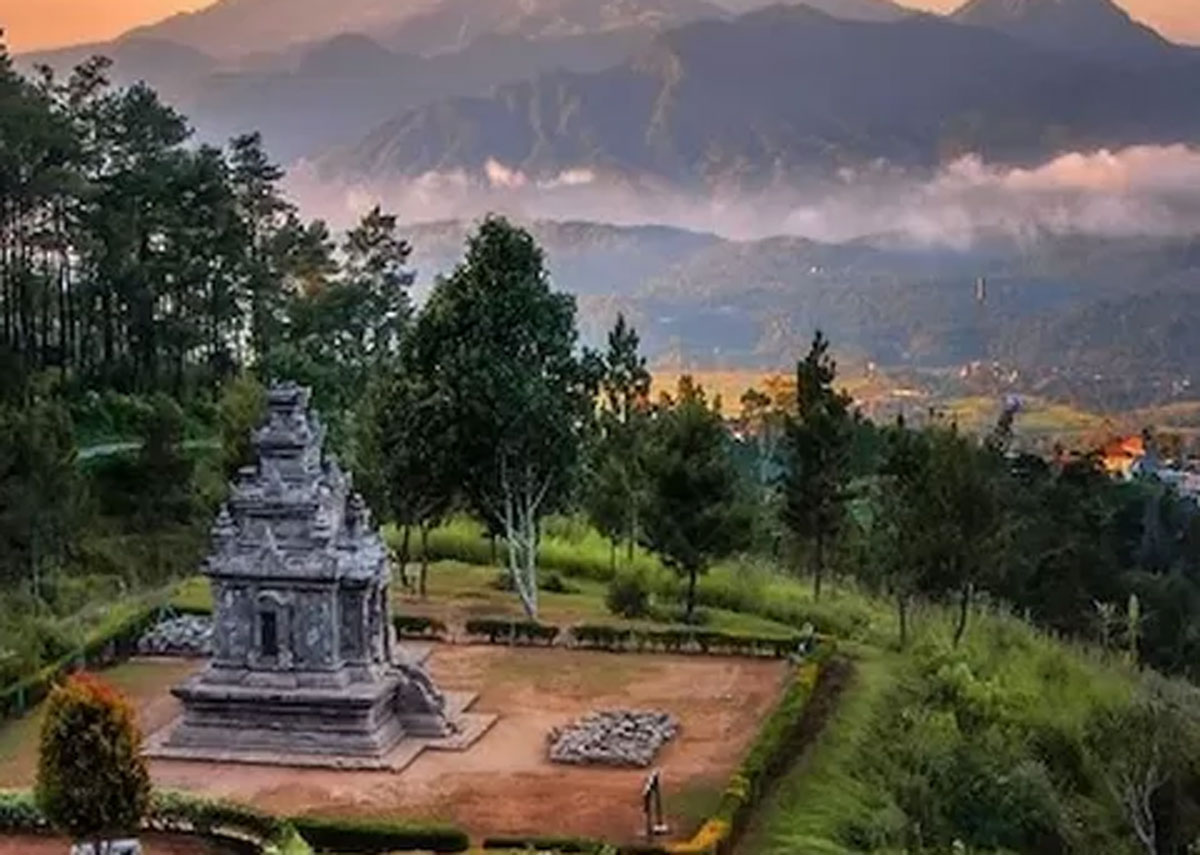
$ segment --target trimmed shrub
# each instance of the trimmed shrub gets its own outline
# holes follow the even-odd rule
[[[598,853],[605,847],[604,841],[588,838],[541,836],[532,837],[486,837],[481,847],[485,850],[532,851],[562,853]]]
[[[560,633],[559,627],[526,620],[484,619],[475,619],[466,622],[465,631],[468,636],[478,639],[486,638],[490,644],[503,643],[511,644],[524,643],[541,643],[551,646]]]
[[[575,646],[584,648],[614,651],[630,649],[676,653],[716,654],[784,658],[797,654],[812,652],[805,636],[798,635],[784,636],[756,636],[687,627],[630,629],[603,625],[580,625],[571,629],[570,634]],[[814,636],[812,643],[819,644],[823,639]]]
[[[142,739],[131,704],[120,694],[91,675],[81,674],[74,676],[51,693],[41,731],[35,802],[52,826],[75,839],[89,840],[138,830],[150,804],[150,776],[142,750]]]
[[[397,851],[416,851],[440,853],[458,853],[469,849],[469,837],[461,829],[448,825],[418,825],[380,820],[353,820],[312,817],[296,817],[290,821],[303,838],[318,852],[383,853]]]
[[[393,624],[398,635],[403,638],[410,638],[439,640],[445,637],[447,630],[446,624],[437,619],[423,616],[393,615]]]
[[[183,830],[208,835],[224,830],[241,832],[265,842],[278,843],[287,837],[291,829],[287,822],[247,806],[231,802],[199,798],[178,792],[156,792],[152,798],[147,818],[151,827],[167,830]]]

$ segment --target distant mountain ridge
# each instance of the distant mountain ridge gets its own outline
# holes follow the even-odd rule
[[[955,21],[966,25],[987,27],[1050,50],[1129,61],[1165,58],[1176,46],[1149,27],[1137,22],[1112,0],[969,0],[950,17]]]
[[[1168,70],[1127,68],[1048,51],[984,27],[966,26],[932,16],[916,15],[891,23],[847,21],[801,6],[775,6],[728,21],[703,20],[662,34],[649,50],[623,65],[592,74],[553,73],[498,89],[490,96],[453,99],[403,114],[325,162],[326,175],[356,178],[405,177],[459,170],[479,177],[491,160],[538,180],[583,167],[612,178],[648,179],[691,188],[717,185],[756,189],[832,173],[839,168],[883,160],[900,167],[929,168],[951,156],[973,152],[1000,163],[1035,163],[1063,150],[1200,140],[1200,118],[1191,107],[1200,78],[1200,63],[1189,61]],[[1105,92],[1104,98],[1080,99],[1083,91]]]

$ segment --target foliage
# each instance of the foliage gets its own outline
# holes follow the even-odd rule
[[[560,633],[559,627],[546,625],[530,620],[473,619],[466,622],[465,631],[468,636],[481,638],[486,637],[489,643],[542,643],[550,646]]]
[[[577,353],[574,299],[551,290],[541,250],[527,232],[498,217],[488,217],[469,240],[465,258],[450,277],[438,282],[417,324],[415,334],[416,361],[425,376],[435,378],[437,391],[446,397],[459,430],[460,474],[467,497],[505,534],[509,569],[528,616],[537,616],[537,545],[539,521],[546,512],[569,495],[585,429],[592,411],[593,371],[589,360]]]
[[[397,851],[416,851],[440,853],[456,853],[466,851],[469,846],[468,836],[460,829],[447,825],[428,825],[382,820],[357,820],[305,816],[292,818],[290,822],[318,852],[383,853]]]
[[[443,639],[449,630],[443,622],[434,618],[406,615],[393,615],[393,624],[398,635],[402,638]]]
[[[829,354],[829,341],[818,330],[806,358],[798,363],[796,371],[796,411],[787,415],[784,431],[785,469],[782,481],[782,519],[793,536],[802,541],[810,541],[815,599],[819,600],[828,547],[834,542],[844,523],[854,435],[849,396],[833,388],[837,365]]]
[[[606,596],[606,606],[612,614],[629,619],[646,617],[650,610],[650,592],[643,578],[639,575],[626,573],[618,575],[610,581]]]
[[[672,628],[622,627],[584,624],[570,628],[570,636],[575,646],[610,651],[624,651],[710,654],[786,658],[806,651],[810,652],[815,639],[794,635],[770,636],[697,629],[693,627]]]
[[[365,496],[383,517],[401,527],[398,562],[403,580],[407,585],[406,568],[410,558],[411,528],[417,528],[423,544],[431,527],[437,526],[449,511],[458,491],[460,440],[450,398],[414,358],[410,347],[401,359],[380,368],[369,383],[356,424],[354,467]],[[428,563],[425,548],[421,548],[420,594],[425,595]]]
[[[638,538],[639,512],[646,499],[645,451],[649,423],[651,378],[639,349],[640,343],[636,331],[626,323],[624,316],[619,314],[613,329],[608,336],[608,347],[601,360],[602,407],[598,419],[598,430],[590,449],[585,505],[595,526],[613,542],[613,561],[619,540],[627,543],[627,559],[632,562],[634,545]]]
[[[713,560],[727,556],[746,543],[747,515],[737,471],[727,452],[728,439],[718,409],[709,407],[702,390],[685,377],[680,383],[676,400],[667,399],[654,416],[646,459],[648,493],[642,537],[645,546],[658,554],[665,564],[687,579],[686,608],[689,618],[695,609],[697,577],[707,571]]]
[[[62,403],[36,391],[20,407],[0,406],[0,579],[9,587],[25,586],[36,602],[42,595],[43,581],[50,571],[65,561],[77,541],[79,524],[84,515],[85,486],[78,470],[70,416]]]
[[[134,711],[126,700],[92,676],[77,674],[50,693],[40,739],[35,798],[51,825],[75,839],[104,839],[137,830],[149,807],[150,781]]]
[[[252,432],[261,425],[265,417],[267,404],[265,387],[251,374],[244,372],[229,380],[223,385],[218,405],[218,427],[221,445],[221,469],[227,478],[232,477],[240,467],[253,463]]]

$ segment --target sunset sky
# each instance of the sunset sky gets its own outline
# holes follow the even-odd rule
[[[136,25],[151,22],[178,11],[193,10],[210,4],[213,0],[0,0],[0,24],[6,31],[10,49],[16,51],[109,39]],[[1136,16],[1175,39],[1200,43],[1200,0],[1123,0],[1123,4]],[[945,11],[960,4],[962,0],[900,0],[910,6]]]

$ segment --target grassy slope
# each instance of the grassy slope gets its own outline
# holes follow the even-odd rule
[[[893,686],[902,657],[872,648],[861,646],[851,651],[855,664],[853,676],[842,695],[836,716],[828,723],[804,757],[800,758],[764,801],[738,847],[741,852],[765,855],[800,853],[807,855],[842,855],[851,851],[836,842],[840,826],[847,818],[863,814],[872,796],[871,788],[848,772],[857,755],[866,748],[871,722]]]

